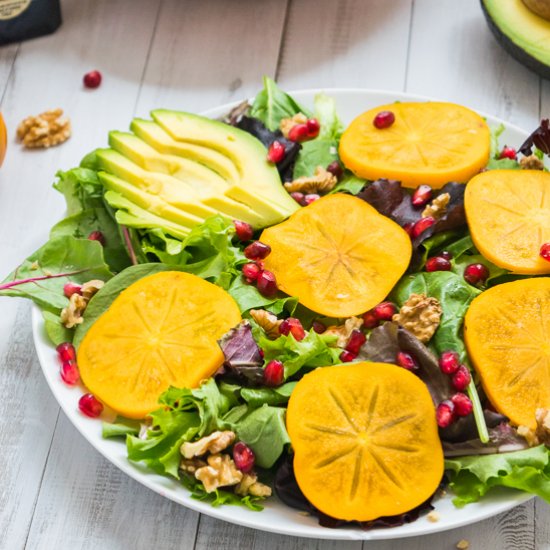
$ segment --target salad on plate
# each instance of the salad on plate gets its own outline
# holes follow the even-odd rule
[[[48,338],[57,349],[61,381],[84,388],[77,406],[84,415],[103,420],[103,436],[125,442],[128,460],[181,482],[183,491],[214,506],[233,504],[260,511],[265,500],[275,495],[286,505],[317,517],[322,526],[394,527],[419,518],[448,490],[458,508],[477,501],[498,485],[534,494],[550,502],[550,244],[550,176],[543,165],[550,148],[550,128],[546,119],[517,150],[497,143],[504,127],[490,128],[482,117],[463,106],[440,102],[396,102],[367,110],[344,129],[332,98],[318,93],[312,112],[265,77],[263,89],[252,102],[243,102],[219,121],[188,113],[157,109],[149,119],[133,119],[129,132],[111,131],[108,148],[94,150],[75,168],[58,173],[54,187],[66,197],[68,215],[52,228],[48,242],[28,258],[0,284],[0,296],[28,297],[41,309]]]

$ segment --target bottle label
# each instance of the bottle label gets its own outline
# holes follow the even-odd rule
[[[12,19],[18,16],[22,13],[30,6],[31,0],[0,0],[0,20],[7,20]]]

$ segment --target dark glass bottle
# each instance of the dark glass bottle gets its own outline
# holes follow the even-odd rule
[[[0,45],[24,40],[40,36],[54,32],[61,25],[61,12],[59,0],[0,0]]]

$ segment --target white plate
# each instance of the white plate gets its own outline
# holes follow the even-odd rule
[[[216,518],[244,526],[271,532],[304,537],[347,540],[352,539],[377,540],[422,535],[459,527],[476,522],[508,510],[530,499],[530,495],[511,490],[495,490],[480,502],[457,510],[452,504],[450,495],[434,503],[441,520],[434,523],[429,522],[425,516],[415,522],[398,527],[363,531],[358,528],[346,528],[330,529],[319,526],[315,518],[302,515],[273,498],[267,502],[262,512],[253,512],[241,507],[229,506],[214,508],[206,503],[191,499],[186,489],[175,480],[160,476],[148,470],[143,466],[130,463],[126,457],[126,447],[120,440],[110,439],[106,440],[101,437],[101,422],[84,416],[78,410],[77,403],[84,390],[80,387],[69,387],[61,381],[55,348],[47,340],[40,311],[35,306],[33,310],[32,323],[36,350],[46,379],[55,397],[68,418],[86,439],[105,457],[120,469],[143,485],[168,498],[189,508]],[[344,123],[348,123],[356,116],[367,109],[398,100],[425,100],[429,98],[379,91],[330,89],[325,92],[336,99],[339,114]],[[506,129],[501,138],[501,144],[520,145],[527,135],[524,131],[506,123]],[[314,94],[320,90],[307,90],[291,94],[304,104],[312,106]],[[206,112],[206,116],[217,117],[226,113],[233,105],[227,105]],[[498,125],[502,121],[487,115],[489,125]]]

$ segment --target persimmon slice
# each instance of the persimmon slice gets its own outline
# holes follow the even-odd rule
[[[498,285],[485,291],[473,300],[465,317],[465,341],[471,360],[480,378],[486,394],[497,411],[506,416],[515,424],[536,428],[535,412],[538,407],[550,408],[550,278],[531,278]]]
[[[450,181],[466,182],[488,163],[490,148],[490,131],[482,117],[465,107],[451,103],[435,102],[404,102],[385,105],[369,110],[353,120],[342,136],[339,148],[339,155],[345,166],[361,177],[372,180],[383,178],[399,179],[406,187],[415,187],[420,184],[428,184],[438,188]],[[388,128],[378,129],[373,124],[374,117],[382,111],[393,111],[396,121]]]
[[[223,355],[216,341],[241,319],[238,307],[232,297],[222,289],[194,275],[181,272],[163,272],[145,277],[127,288],[114,301],[111,306],[92,326],[85,336],[78,350],[78,362],[83,382],[97,397],[117,412],[129,418],[142,418],[158,407],[158,396],[171,385],[178,387],[196,387],[202,380],[211,376],[223,364]]]
[[[465,208],[470,232],[474,243],[483,256],[500,267],[522,274],[543,274],[550,273],[550,263],[539,256],[541,245],[550,241],[550,173],[534,170],[491,170],[475,176],[467,185],[465,195]]]
[[[286,293],[297,297],[302,304],[318,313],[333,317],[347,317],[361,313],[373,307],[385,298],[408,267],[412,251],[410,238],[402,228],[361,199],[346,194],[335,194],[324,197],[293,214],[288,220],[263,231],[261,241],[269,245],[272,251],[265,261],[265,267],[275,274],[278,286]]]
[[[320,368],[304,376],[297,384],[289,400],[286,423],[294,452],[294,469],[298,485],[308,500],[322,512],[338,519],[366,521],[382,516],[396,515],[409,511],[426,500],[433,494],[441,480],[444,468],[442,447],[439,439],[433,403],[427,388],[419,378],[405,369],[390,364],[365,362],[342,366]]]

